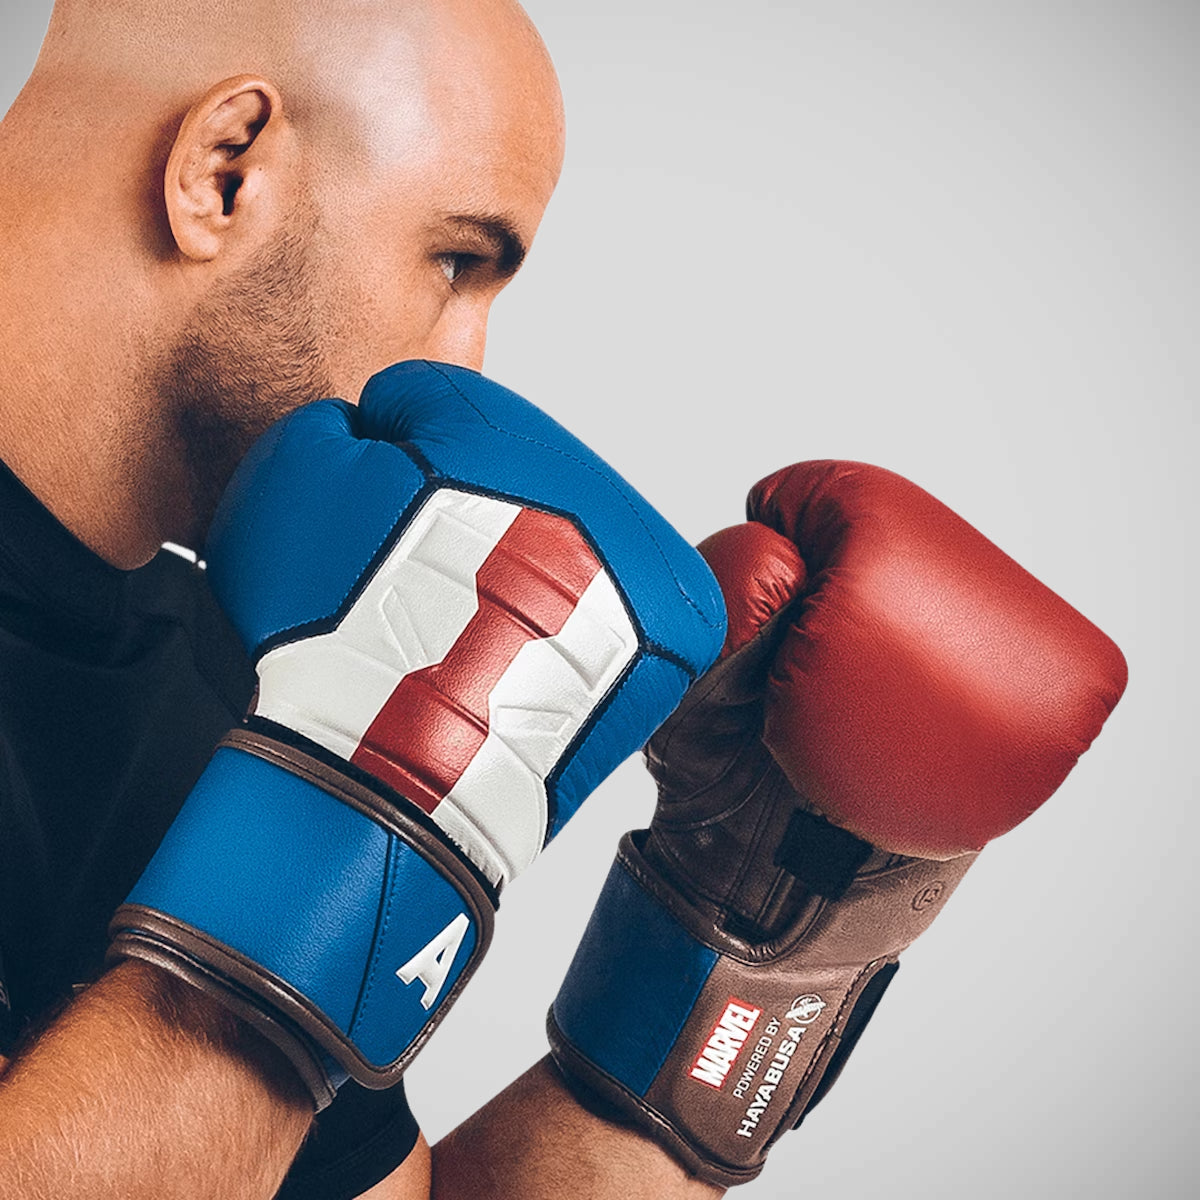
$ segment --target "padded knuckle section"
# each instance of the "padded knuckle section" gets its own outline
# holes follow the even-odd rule
[[[524,499],[537,506],[572,517],[585,530],[624,593],[648,643],[666,647],[698,674],[717,656],[725,623],[720,593],[705,563],[677,532],[615,469],[536,406],[475,372],[440,363],[414,362],[398,364],[370,380],[362,397],[364,429],[389,437],[400,428],[437,475],[500,496]]]
[[[1125,687],[1124,663],[1119,651],[1097,628],[948,507],[900,475],[864,464],[831,461],[795,464],[762,481],[751,494],[751,513],[794,540],[811,573],[804,609],[778,655],[768,695],[764,739],[796,790],[835,821],[876,845],[903,854],[945,858],[978,849],[1025,819],[1055,791],[1096,735]]]
[[[292,749],[243,732],[219,750],[110,929],[118,952],[148,957],[147,945],[157,947],[163,964],[220,997],[241,1013],[257,1007],[266,1033],[296,1060],[296,1044],[303,1044],[329,1077],[348,1076],[372,1088],[394,1083],[471,974],[490,941],[494,900],[439,834],[347,778]],[[296,1064],[308,1079],[313,1063]]]
[[[257,714],[300,733],[379,779],[431,816],[494,884],[503,884],[527,867],[546,842],[550,800],[546,782],[639,653],[639,636],[612,577],[575,523],[564,516],[448,486],[430,494],[336,626],[278,646],[261,658]]]
[[[470,370],[420,361],[397,364],[371,379],[357,408],[333,401],[304,406],[257,443],[228,489],[208,552],[213,587],[256,658],[261,683],[255,716],[296,733],[368,773],[430,816],[492,884],[500,887],[527,867],[595,785],[648,738],[720,650],[725,618],[719,588],[699,554],[612,468],[534,405]]]

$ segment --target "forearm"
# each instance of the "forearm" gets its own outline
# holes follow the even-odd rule
[[[144,1200],[207,1200],[266,1200],[273,1196],[305,1136],[312,1116],[311,1102],[274,1050],[197,992],[144,964],[129,962],[114,969],[79,998],[0,1078],[0,1194],[11,1200]]]
[[[611,1123],[594,1115],[578,1104],[564,1085],[553,1062],[547,1056],[436,1145],[433,1151],[433,1200],[560,1200],[565,1196],[583,1200],[713,1200],[724,1191],[693,1178],[655,1143],[630,1127]]]

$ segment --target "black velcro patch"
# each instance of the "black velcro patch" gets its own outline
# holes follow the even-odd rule
[[[802,882],[811,892],[836,901],[843,895],[873,850],[871,845],[821,817],[798,808],[791,818],[775,857],[775,864],[782,867]]]
[[[838,1078],[884,994],[899,968],[899,962],[893,962],[884,965],[868,983],[841,1031],[837,1048],[828,1063],[817,1087],[793,1128],[798,1128],[805,1117],[821,1101]]]

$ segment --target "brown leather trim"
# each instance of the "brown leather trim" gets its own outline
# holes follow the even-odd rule
[[[284,989],[287,985],[259,970],[255,991],[248,993],[232,979],[221,974],[211,964],[187,952],[203,940],[198,932],[155,911],[126,904],[118,909],[109,930],[113,938],[106,955],[106,964],[128,957],[144,961],[181,979],[214,998],[274,1044],[290,1060],[313,1097],[318,1113],[331,1102],[337,1093],[313,1049],[313,1042],[287,1021],[264,1008],[262,994],[272,982]],[[203,952],[211,962],[231,953],[214,943]],[[164,932],[170,941],[158,940]],[[128,921],[136,927],[125,927]]]
[[[905,918],[903,931],[888,929],[878,950],[864,956],[864,960],[894,953],[910,944],[930,924],[979,853],[975,851],[950,860],[932,860],[904,857],[876,851],[861,869],[849,896],[837,902],[817,897],[793,926],[771,940],[753,943],[729,931],[715,928],[713,916],[687,901],[645,854],[648,830],[634,830],[622,835],[616,856],[642,888],[659,902],[683,928],[702,943],[747,966],[770,964],[802,946],[807,950],[830,927],[846,923],[842,913],[848,905],[856,907],[881,892],[906,887],[929,890],[933,899],[910,912],[902,905],[899,910]]]
[[[761,1173],[763,1161],[749,1168],[740,1168],[716,1162],[676,1129],[666,1118],[587,1058],[578,1053],[558,1027],[552,1008],[547,1013],[546,1030],[553,1058],[567,1080],[571,1091],[581,1105],[604,1119],[611,1119],[596,1105],[592,1105],[574,1084],[577,1080],[594,1092],[604,1102],[628,1117],[646,1135],[661,1145],[694,1176],[719,1187],[726,1188],[750,1181]]]
[[[250,753],[309,781],[412,846],[453,884],[464,900],[477,931],[476,944],[458,979],[411,1045],[393,1062],[382,1067],[369,1063],[323,1012],[286,982],[224,944],[166,914],[135,905],[122,905],[110,923],[110,958],[126,956],[150,961],[215,996],[276,1044],[296,1066],[320,1109],[333,1096],[333,1089],[313,1045],[331,1056],[359,1085],[376,1090],[394,1086],[460,994],[489,947],[494,929],[495,901],[473,869],[439,832],[435,832],[388,800],[306,752],[242,727],[227,733],[219,745]]]

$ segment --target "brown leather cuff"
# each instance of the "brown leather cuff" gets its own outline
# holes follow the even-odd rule
[[[837,901],[827,901],[799,927],[767,944],[751,944],[716,928],[710,918],[693,907],[644,859],[637,836],[627,834],[576,957],[548,1018],[548,1037],[559,1067],[637,1124],[698,1177],[727,1188],[758,1175],[771,1145],[800,1121],[833,1081],[896,969],[896,956],[933,917],[922,897],[948,895],[974,855],[949,863],[907,859],[861,872]]]

